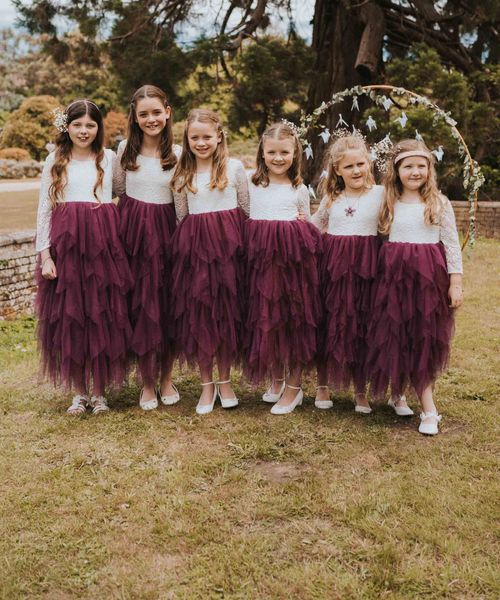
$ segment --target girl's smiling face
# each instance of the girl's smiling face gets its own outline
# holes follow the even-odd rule
[[[195,121],[189,124],[188,129],[187,136],[190,149],[197,159],[206,160],[212,157],[222,139],[216,128],[213,124],[208,122]]]
[[[359,150],[348,150],[335,168],[336,174],[343,178],[346,193],[358,193],[366,187],[370,170],[370,166],[365,153]]]
[[[143,134],[151,137],[155,137],[159,135],[165,127],[168,119],[170,118],[171,110],[169,106],[165,107],[159,98],[155,97],[148,97],[140,99],[137,103],[135,113],[136,121]]]
[[[418,191],[427,181],[429,174],[429,164],[426,158],[417,156],[413,157],[410,156],[402,160],[397,168],[398,175],[402,185],[405,190],[412,192]]]
[[[68,134],[74,146],[82,150],[85,150],[90,148],[98,133],[98,124],[87,114],[75,119],[68,124]]]
[[[281,139],[265,138],[263,144],[263,159],[271,177],[273,175],[280,179],[281,179],[286,175],[293,163],[294,155],[294,141],[288,137]]]

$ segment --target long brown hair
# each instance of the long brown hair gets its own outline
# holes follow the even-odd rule
[[[93,189],[95,199],[100,205],[100,200],[97,194],[97,190],[102,187],[104,172],[101,163],[104,157],[104,128],[103,119],[99,109],[96,104],[91,101],[84,99],[73,101],[66,107],[64,111],[67,116],[67,125],[79,118],[87,115],[98,124],[97,134],[91,145],[92,152],[95,154],[95,164],[97,172],[97,179]],[[71,159],[73,144],[67,131],[63,131],[58,134],[55,141],[56,145],[54,164],[51,169],[52,182],[49,188],[48,195],[52,206],[54,209],[58,202],[62,202],[64,189],[67,183],[67,166]]]
[[[220,119],[217,113],[208,109],[194,109],[189,112],[184,129],[182,152],[171,181],[171,188],[176,192],[180,192],[186,187],[191,193],[196,193],[197,190],[193,183],[193,179],[196,172],[196,158],[189,145],[188,133],[190,125],[195,122],[208,123],[212,125],[220,139],[212,160],[211,174],[209,188],[212,189],[224,190],[228,184],[227,171],[228,153],[226,136]]]
[[[144,85],[135,91],[132,97],[129,109],[127,129],[127,142],[121,158],[121,165],[124,170],[134,171],[138,169],[137,158],[142,145],[144,134],[137,122],[136,112],[138,103],[141,99],[150,98],[158,98],[165,109],[170,108],[166,94],[159,88],[153,85]],[[160,159],[163,170],[168,170],[174,167],[177,162],[177,158],[173,150],[172,112],[160,134]]]
[[[365,141],[361,137],[353,135],[349,135],[336,139],[331,145],[327,154],[327,175],[322,181],[319,188],[320,196],[328,196],[327,208],[329,208],[342,192],[345,188],[345,183],[343,179],[336,171],[339,165],[346,153],[353,150],[361,152],[366,159],[369,166],[369,170],[365,182],[365,188],[369,188],[373,186],[375,182],[372,166]]]
[[[265,130],[260,139],[257,151],[256,162],[257,167],[251,179],[255,186],[260,185],[266,188],[269,184],[269,171],[264,159],[264,146],[266,139],[291,139],[294,144],[294,154],[292,163],[287,172],[287,174],[293,187],[296,188],[302,183],[301,169],[302,163],[302,147],[298,138],[291,126],[283,122],[272,124]]]
[[[383,202],[380,210],[378,231],[384,235],[389,235],[394,216],[394,208],[395,204],[403,192],[403,186],[399,177],[398,165],[395,161],[399,154],[410,151],[425,152],[429,167],[427,179],[418,191],[425,205],[424,214],[425,223],[429,225],[438,224],[443,207],[443,198],[438,189],[435,168],[435,160],[425,143],[412,139],[403,139],[395,145],[392,158],[388,161],[383,179],[385,189]]]

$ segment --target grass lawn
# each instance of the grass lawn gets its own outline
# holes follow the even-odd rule
[[[133,384],[109,397],[113,412],[97,417],[70,418],[64,414],[70,396],[36,380],[37,360],[33,318],[0,323],[0,405],[1,417],[0,498],[0,598],[61,600],[77,598],[134,600],[207,599],[306,599],[329,600],[445,598],[471,600],[499,598],[498,548],[497,401],[500,367],[500,290],[497,277],[500,264],[499,242],[479,240],[471,259],[466,259],[465,304],[459,315],[450,370],[437,382],[436,395],[443,418],[440,435],[430,439],[417,434],[418,418],[400,419],[384,406],[368,417],[355,414],[348,396],[335,397],[334,410],[322,412],[313,408],[313,381],[307,381],[308,402],[289,416],[273,417],[256,392],[234,377],[242,403],[237,410],[226,412],[219,407],[210,415],[200,418],[193,413],[199,390],[197,377],[190,372],[176,373],[182,399],[179,405],[144,414],[137,406],[138,388]]]
[[[25,230],[36,229],[36,217],[37,213],[39,190],[26,190],[28,191],[0,192],[0,233],[8,233]]]

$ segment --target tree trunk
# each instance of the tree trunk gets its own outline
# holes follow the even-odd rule
[[[312,47],[316,54],[314,70],[315,76],[308,93],[308,101],[306,111],[308,115],[324,101],[328,101],[334,93],[359,84],[364,85],[371,83],[376,77],[381,64],[381,51],[384,28],[384,14],[375,2],[369,2],[359,9],[360,2],[349,2],[338,0],[316,0],[313,24],[313,34]],[[306,161],[304,172],[306,181],[316,185],[324,165],[324,154],[326,146],[318,136],[319,130],[310,131],[309,140],[313,148],[314,158]],[[343,104],[328,110],[322,123],[332,131],[335,127],[340,112],[344,111],[343,116],[347,122],[357,124],[358,112],[351,113],[350,99]]]

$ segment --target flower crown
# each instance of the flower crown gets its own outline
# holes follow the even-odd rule
[[[63,133],[68,131],[68,115],[64,110],[59,107],[52,110],[53,117],[53,124],[59,132]]]

